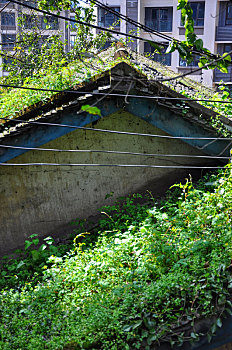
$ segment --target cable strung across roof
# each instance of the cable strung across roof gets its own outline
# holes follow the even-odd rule
[[[183,97],[179,97],[157,96],[140,95],[130,94],[110,93],[106,93],[94,91],[89,91],[65,90],[51,89],[41,88],[31,87],[21,86],[6,84],[0,84],[1,87],[3,87],[15,89],[32,90],[37,91],[52,92],[61,93],[68,93],[84,95],[97,95],[101,96],[103,95],[119,97],[124,97],[140,98],[154,100],[169,100],[173,101],[200,102],[210,102],[214,103],[231,104],[232,102],[231,100],[217,100],[202,98],[198,98],[194,99],[194,98]],[[166,80],[171,80],[175,78],[170,78],[172,79],[168,79]],[[0,118],[0,119],[4,119],[5,118]]]
[[[151,157],[175,157],[192,158],[221,159],[225,159],[229,161],[230,157],[213,156],[203,155],[192,155],[170,154],[161,154],[147,153],[133,152],[125,151],[103,150],[97,150],[89,149],[91,150],[63,149],[46,148],[34,147],[18,146],[10,145],[6,145],[0,144],[0,148],[16,149],[25,150],[46,151],[55,152],[59,152],[64,153],[62,152],[79,153],[107,153],[111,154],[128,155],[140,156]]]
[[[0,163],[0,166],[50,166],[81,167],[124,167],[133,168],[131,167],[140,168],[159,168],[178,169],[223,169],[226,167],[204,166],[179,166],[159,165],[149,165],[129,164],[92,164],[64,163],[49,163],[39,162],[37,163]]]
[[[123,131],[119,131],[107,129],[92,128],[88,127],[78,126],[66,124],[53,123],[45,122],[30,120],[29,121],[21,119],[15,118],[17,119],[3,118],[0,117],[0,119],[2,119],[14,122],[18,122],[26,124],[33,124],[49,126],[62,127],[64,127],[72,129],[86,130],[99,132],[110,133],[126,135],[143,136],[148,137],[165,138],[170,139],[191,140],[205,140],[226,141],[232,141],[232,138],[224,137],[205,137],[183,136],[172,136],[166,135],[152,134],[140,133]]]

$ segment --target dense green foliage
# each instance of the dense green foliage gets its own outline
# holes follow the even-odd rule
[[[213,69],[217,68],[224,73],[228,73],[228,66],[230,65],[231,59],[230,53],[224,53],[222,56],[218,54],[214,55],[206,48],[204,46],[203,40],[197,37],[195,33],[193,15],[193,11],[190,4],[188,0],[178,0],[178,4],[177,9],[181,11],[181,21],[185,28],[185,41],[178,42],[175,38],[171,41],[167,50],[167,53],[175,52],[173,51],[178,50],[179,55],[189,63],[193,62],[193,57],[197,54],[195,50],[200,51],[200,56],[198,66],[207,69]]]
[[[173,344],[181,344],[187,340],[196,341],[200,335],[193,331],[193,326],[199,319],[216,316],[208,333],[209,341],[218,326],[222,326],[222,316],[227,312],[231,312],[230,293],[232,286],[231,268],[232,244],[232,210],[231,206],[232,194],[232,170],[228,169],[199,183],[196,187],[190,181],[177,185],[170,190],[165,201],[158,203],[139,204],[140,195],[135,195],[123,200],[118,200],[115,205],[102,208],[103,216],[96,231],[76,234],[73,248],[64,254],[64,246],[51,248],[50,240],[36,253],[32,243],[39,244],[35,236],[26,242],[27,258],[5,262],[1,274],[1,282],[4,287],[0,295],[0,312],[1,316],[0,335],[0,346],[2,350],[23,349],[149,349],[158,341],[167,341]],[[183,331],[182,325],[189,326],[189,332]],[[53,254],[48,258],[42,252],[49,252]]]
[[[42,72],[33,76],[24,79],[23,87],[30,87],[55,90],[63,90],[72,88],[79,83],[88,81],[93,75],[98,73],[101,69],[102,63],[100,59],[93,59],[94,68],[90,59],[84,59],[75,63],[70,63],[62,68],[62,64],[53,67],[50,71]],[[4,118],[9,118],[11,119],[16,117],[23,113],[26,108],[32,106],[37,103],[44,104],[53,96],[58,92],[47,91],[16,89],[11,89],[7,92],[6,90],[0,97],[0,109],[1,117],[0,124],[4,124]],[[106,63],[105,68],[109,67],[111,63]]]

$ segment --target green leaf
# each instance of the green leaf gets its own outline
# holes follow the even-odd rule
[[[211,328],[212,335],[213,334],[217,331],[216,330],[217,326],[216,323],[214,323]]]
[[[229,54],[225,52],[222,56],[224,59],[225,60],[229,62],[231,62],[231,57],[232,56],[228,55]],[[224,57],[225,55],[226,57]],[[226,55],[227,55],[228,56],[226,56]]]
[[[101,116],[101,112],[99,108],[90,106],[91,105],[85,105],[81,107],[81,111],[82,110],[88,113],[93,115],[97,115]]]
[[[198,338],[196,334],[193,332],[191,332],[191,336],[193,339],[197,339]]]
[[[167,47],[166,53],[171,53],[175,51],[176,49],[176,42],[175,41],[171,41],[169,44],[168,49]]]
[[[161,55],[162,51],[161,49],[164,47],[161,45],[159,45],[152,41],[148,40],[147,42],[153,47],[155,48],[156,52],[160,53]]]
[[[186,57],[187,56],[187,52],[183,45],[184,44],[178,44],[177,47],[178,51],[182,58]]]
[[[177,9],[179,10],[183,9],[186,5],[187,1],[185,0],[179,0],[178,3]]]
[[[38,245],[39,241],[39,239],[37,238],[35,239],[33,239],[32,242],[34,245]]]
[[[27,250],[32,244],[32,242],[27,240],[25,242],[25,250]]]
[[[207,334],[208,343],[210,343],[212,338],[212,334],[210,333]]]
[[[142,320],[137,321],[135,324],[132,325],[132,329],[136,329],[138,327],[142,324]]]
[[[38,235],[37,234],[33,234],[28,237],[31,238],[38,237]]]
[[[220,329],[222,326],[222,322],[220,318],[218,318],[216,322],[217,325]]]
[[[37,250],[32,250],[31,253],[33,261],[35,261],[39,259],[40,255],[39,251]]]
[[[130,325],[125,326],[123,327],[123,331],[128,332],[132,329],[132,326]]]
[[[203,48],[203,40],[201,39],[197,39],[195,42],[195,46],[197,49],[198,50],[202,50]]]
[[[18,269],[25,265],[25,262],[21,260],[17,266],[16,269]]]

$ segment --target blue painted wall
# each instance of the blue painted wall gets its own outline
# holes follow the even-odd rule
[[[130,103],[123,106],[125,110],[139,117],[173,136],[214,137],[213,132],[206,130],[202,126],[175,114],[166,107],[158,106],[155,102],[143,99],[129,98]],[[9,145],[29,147],[38,147],[43,145],[68,133],[72,132],[74,129],[64,127],[40,125],[34,125],[33,128],[28,130],[24,133],[18,134],[17,137],[12,137],[5,142],[4,138],[1,142]],[[101,117],[90,115],[87,113],[82,113],[77,115],[76,111],[70,112],[64,110],[63,112],[54,117],[54,123],[63,124],[74,126],[83,127],[92,122],[96,121]],[[200,148],[208,144],[204,149],[204,153],[211,155],[218,155],[229,145],[228,141],[218,141],[211,143],[210,141],[202,140],[182,140],[195,147]],[[122,108],[118,106],[118,100],[111,98],[106,100],[101,101],[98,105],[101,111],[102,117],[104,117],[115,112]],[[13,149],[0,149],[0,162],[6,162],[26,152],[25,150]],[[224,153],[224,155],[229,156],[229,147]]]

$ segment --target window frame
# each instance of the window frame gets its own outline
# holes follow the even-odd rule
[[[113,27],[116,29],[120,29],[120,18],[116,15],[113,14],[108,11],[103,9],[103,8],[98,7],[98,26],[105,28],[109,28],[111,25],[112,27],[115,22],[117,24]],[[114,17],[111,24],[109,24],[107,23],[106,18],[107,13],[112,16]],[[120,6],[111,6],[109,7],[115,11],[117,11],[120,15],[120,10],[121,10]]]
[[[145,25],[150,28],[161,32],[172,32],[173,24],[173,7],[171,6],[167,6],[165,7],[145,7]],[[167,11],[167,19],[162,19],[162,11]],[[162,22],[166,23],[166,28],[162,26]]]
[[[228,1],[226,4],[226,11],[225,22],[225,26],[232,25],[232,3]],[[228,16],[229,12],[228,10],[230,6],[231,10],[231,17]],[[230,21],[230,23],[227,22]]]
[[[1,27],[16,28],[16,22],[15,13],[9,12],[2,12],[1,15]],[[10,21],[11,23],[10,17],[12,19],[13,19],[11,24]],[[10,22],[8,23],[3,23],[5,22]],[[7,19],[8,16],[8,21]]]
[[[77,38],[77,37],[76,33],[75,35],[71,34],[70,37],[70,49],[73,49],[75,45],[75,42]]]
[[[194,27],[204,27],[205,19],[205,1],[190,1],[189,4],[191,7],[191,4],[195,4],[199,5],[197,7],[197,14],[196,19],[193,18],[194,23]],[[204,17],[199,18],[199,6],[202,4],[204,4]],[[197,22],[201,20],[203,20],[203,24],[198,24]],[[181,20],[179,21],[181,21],[180,25],[183,27],[184,25],[183,24]]]
[[[72,32],[76,31],[77,27],[77,23],[75,22],[70,21],[70,31]],[[72,15],[71,14],[70,19],[75,20],[76,19],[75,15]]]
[[[179,56],[179,67],[184,68],[195,68],[199,67],[198,64],[200,57],[199,55],[193,55],[194,60],[189,64],[187,64],[187,61],[183,59]]]
[[[172,54],[170,53],[166,54],[163,52],[163,54],[154,53],[155,49],[155,48],[151,46],[148,42],[145,42],[144,45],[144,53],[149,53],[151,54],[150,58],[156,62],[157,62],[170,67],[172,62]],[[165,44],[161,42],[160,45]],[[166,50],[164,47],[163,51],[165,51]]]
[[[16,39],[16,34],[13,33],[13,34],[2,33],[1,36],[2,45],[2,49],[5,50],[13,49],[15,45]]]
[[[40,28],[43,30],[59,30],[59,22],[58,18],[51,16],[39,16],[41,17],[40,20]],[[44,21],[45,17],[47,21],[47,22]]]

